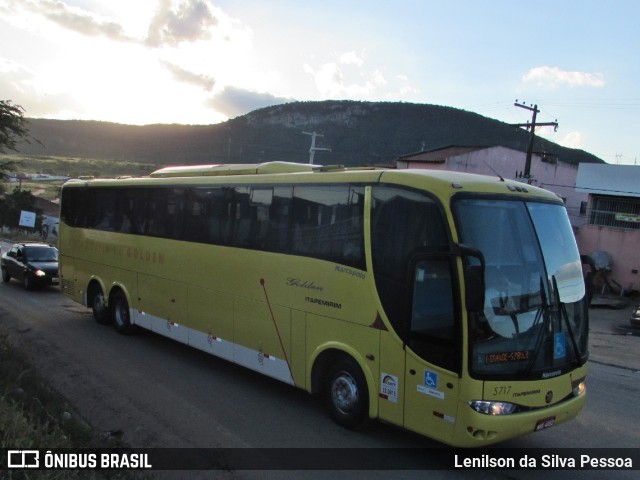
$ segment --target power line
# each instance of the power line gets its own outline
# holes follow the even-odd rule
[[[577,189],[588,191],[607,192],[633,195],[637,196],[639,192],[635,191],[630,191],[616,190],[600,188],[582,187],[578,187],[575,185],[570,185],[554,184],[545,182],[542,184],[544,189],[549,186],[559,187],[563,187]]]
[[[546,105],[560,107],[582,108],[593,109],[633,110],[640,109],[640,99],[610,99],[594,100],[590,99],[584,101],[580,100],[572,101],[555,101],[545,102]]]

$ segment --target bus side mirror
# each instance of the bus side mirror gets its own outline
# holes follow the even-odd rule
[[[485,283],[484,279],[485,271],[485,263],[484,256],[480,250],[460,244],[462,245],[458,245],[459,253],[463,258],[464,268],[465,294],[465,301],[467,310],[471,312],[480,312],[484,310],[485,296]]]
[[[467,265],[465,268],[465,299],[467,310],[473,312],[480,312],[484,309],[485,297],[484,268],[480,265]]]

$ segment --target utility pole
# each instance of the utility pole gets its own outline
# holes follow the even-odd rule
[[[554,122],[548,122],[536,123],[536,117],[539,112],[537,104],[532,106],[528,106],[523,103],[518,103],[518,100],[516,99],[514,106],[528,110],[532,112],[532,119],[531,123],[528,122],[524,124],[514,124],[515,127],[525,127],[530,132],[530,136],[527,150],[525,168],[523,176],[528,181],[526,182],[531,183],[531,176],[530,172],[531,168],[531,163],[535,134],[535,126],[553,126],[555,131],[557,131],[558,125],[557,120]]]
[[[311,145],[309,151],[310,156],[309,160],[309,164],[313,164],[314,160],[314,156],[316,151],[331,151],[331,148],[316,147],[316,137],[324,137],[324,134],[319,134],[315,132],[302,132],[303,134],[311,136]]]

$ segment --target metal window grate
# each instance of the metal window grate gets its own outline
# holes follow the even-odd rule
[[[620,197],[595,196],[593,195],[588,216],[590,225],[604,226],[606,227],[636,230],[640,230],[640,199],[620,199]]]

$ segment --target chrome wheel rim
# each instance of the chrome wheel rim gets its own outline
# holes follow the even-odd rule
[[[104,314],[105,310],[105,304],[104,295],[102,294],[98,294],[94,296],[93,303],[93,309],[96,314],[100,315]]]
[[[351,413],[358,402],[358,390],[356,382],[352,376],[343,372],[334,379],[331,389],[331,394],[333,403],[338,410],[344,413]]]
[[[128,311],[121,302],[118,302],[115,309],[114,316],[115,323],[119,326],[125,326],[128,321]]]

